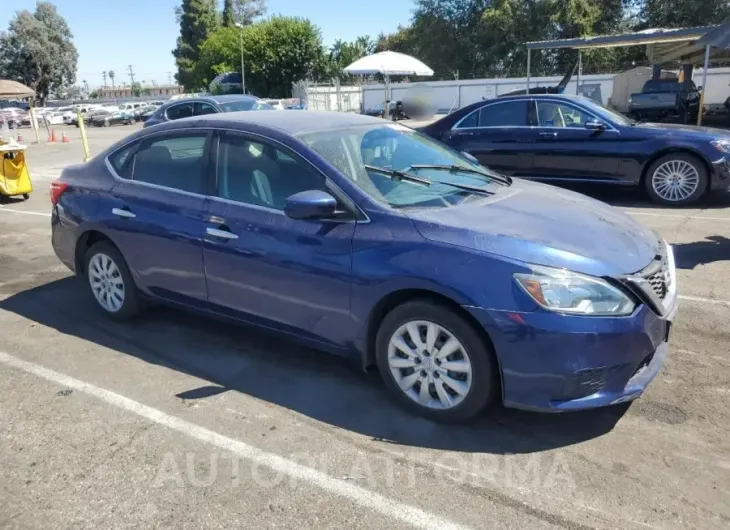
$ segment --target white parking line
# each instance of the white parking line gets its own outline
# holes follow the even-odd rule
[[[724,300],[712,299],[700,297],[691,296],[683,295],[679,295],[678,298],[684,300],[705,303],[717,305],[721,305],[730,307],[730,301]]]
[[[624,214],[625,213],[632,215],[640,215],[647,216],[668,218],[685,219],[698,219],[716,221],[723,221],[730,222],[730,217],[721,217],[699,216],[689,215],[667,214],[659,214],[655,213],[641,212],[630,210],[624,210]]]
[[[465,528],[448,520],[414,507],[390,499],[382,495],[330,476],[318,471],[220,434],[163,412],[113,392],[21,359],[0,351],[0,362],[6,365],[35,375],[39,377],[92,396],[115,407],[128,411],[152,422],[214,446],[222,450],[229,451],[256,464],[265,466],[279,473],[309,483],[335,495],[346,498],[356,504],[417,528],[440,529],[452,529],[457,530]]]
[[[13,209],[0,206],[0,212],[18,213],[22,214],[40,216],[46,217],[50,217],[51,215],[50,213],[42,212],[37,212],[18,210]]]

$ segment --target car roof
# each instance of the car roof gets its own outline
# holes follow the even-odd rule
[[[171,106],[178,104],[183,104],[193,102],[205,102],[221,104],[229,102],[246,101],[261,101],[255,96],[241,94],[237,95],[230,95],[207,96],[195,96],[166,101],[159,109],[166,109]]]
[[[205,115],[206,121],[213,122],[235,122],[251,124],[275,128],[290,134],[295,135],[326,130],[337,129],[352,126],[375,124],[387,124],[383,119],[358,114],[350,113],[319,111],[291,112],[273,112],[269,110],[262,110],[258,111],[246,111]],[[175,121],[195,120],[195,117]]]

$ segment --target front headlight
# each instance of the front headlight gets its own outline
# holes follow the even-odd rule
[[[726,153],[730,153],[730,140],[717,140],[709,142],[716,148],[716,149],[722,152]]]
[[[565,270],[533,265],[529,267],[533,273],[515,273],[514,277],[519,286],[537,303],[545,309],[556,312],[592,316],[619,316],[632,314],[636,305],[632,299],[617,288],[602,279]]]

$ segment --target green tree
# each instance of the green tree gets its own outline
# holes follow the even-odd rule
[[[229,1],[231,5],[230,10],[232,17],[233,25],[237,23],[244,26],[252,24],[254,20],[264,15],[267,10],[265,0],[226,0],[226,8]],[[224,20],[226,15],[226,10],[224,6]]]
[[[111,85],[113,89],[114,87],[115,73],[113,70],[109,70],[107,74],[111,81]]]
[[[99,98],[99,94],[98,90],[94,90],[89,94],[89,98],[92,99],[97,99]]]
[[[329,79],[337,77],[341,79],[345,77],[343,69],[360,58],[374,53],[376,48],[376,43],[372,41],[369,36],[362,36],[351,42],[346,42],[339,39],[330,47],[329,53],[326,62],[324,76]]]
[[[223,27],[231,27],[235,25],[234,0],[224,0],[224,6],[221,19]]]
[[[703,26],[717,24],[730,20],[730,2],[724,0],[641,0],[640,9],[643,26],[649,28],[667,28]]]
[[[178,83],[182,85],[188,90],[198,88],[195,84],[195,73],[196,63],[198,59],[200,46],[218,26],[218,14],[216,8],[216,0],[183,0],[182,5],[175,9],[180,27],[180,35],[177,40],[177,45],[173,52],[178,70],[176,77]]]
[[[7,32],[0,34],[0,77],[19,81],[34,89],[42,106],[50,93],[64,91],[75,83],[78,54],[72,40],[73,36],[65,20],[51,3],[38,1],[35,12],[20,11],[11,21]]]
[[[246,68],[246,90],[261,96],[272,97],[290,97],[292,82],[312,77],[323,54],[320,32],[309,20],[287,17],[274,17],[268,20],[252,24],[241,30],[237,28],[222,28],[216,31],[201,45],[195,80],[198,86],[207,86],[217,74],[232,71],[238,71],[240,66],[240,31],[243,31],[243,45]]]
[[[132,94],[136,97],[140,97],[143,93],[143,89],[140,83],[136,82],[131,85],[131,90]]]

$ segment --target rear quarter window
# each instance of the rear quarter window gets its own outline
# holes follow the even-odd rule
[[[130,154],[133,153],[137,146],[136,142],[121,148],[110,155],[107,160],[110,164],[118,176],[122,178],[129,178],[126,164],[129,159]]]

